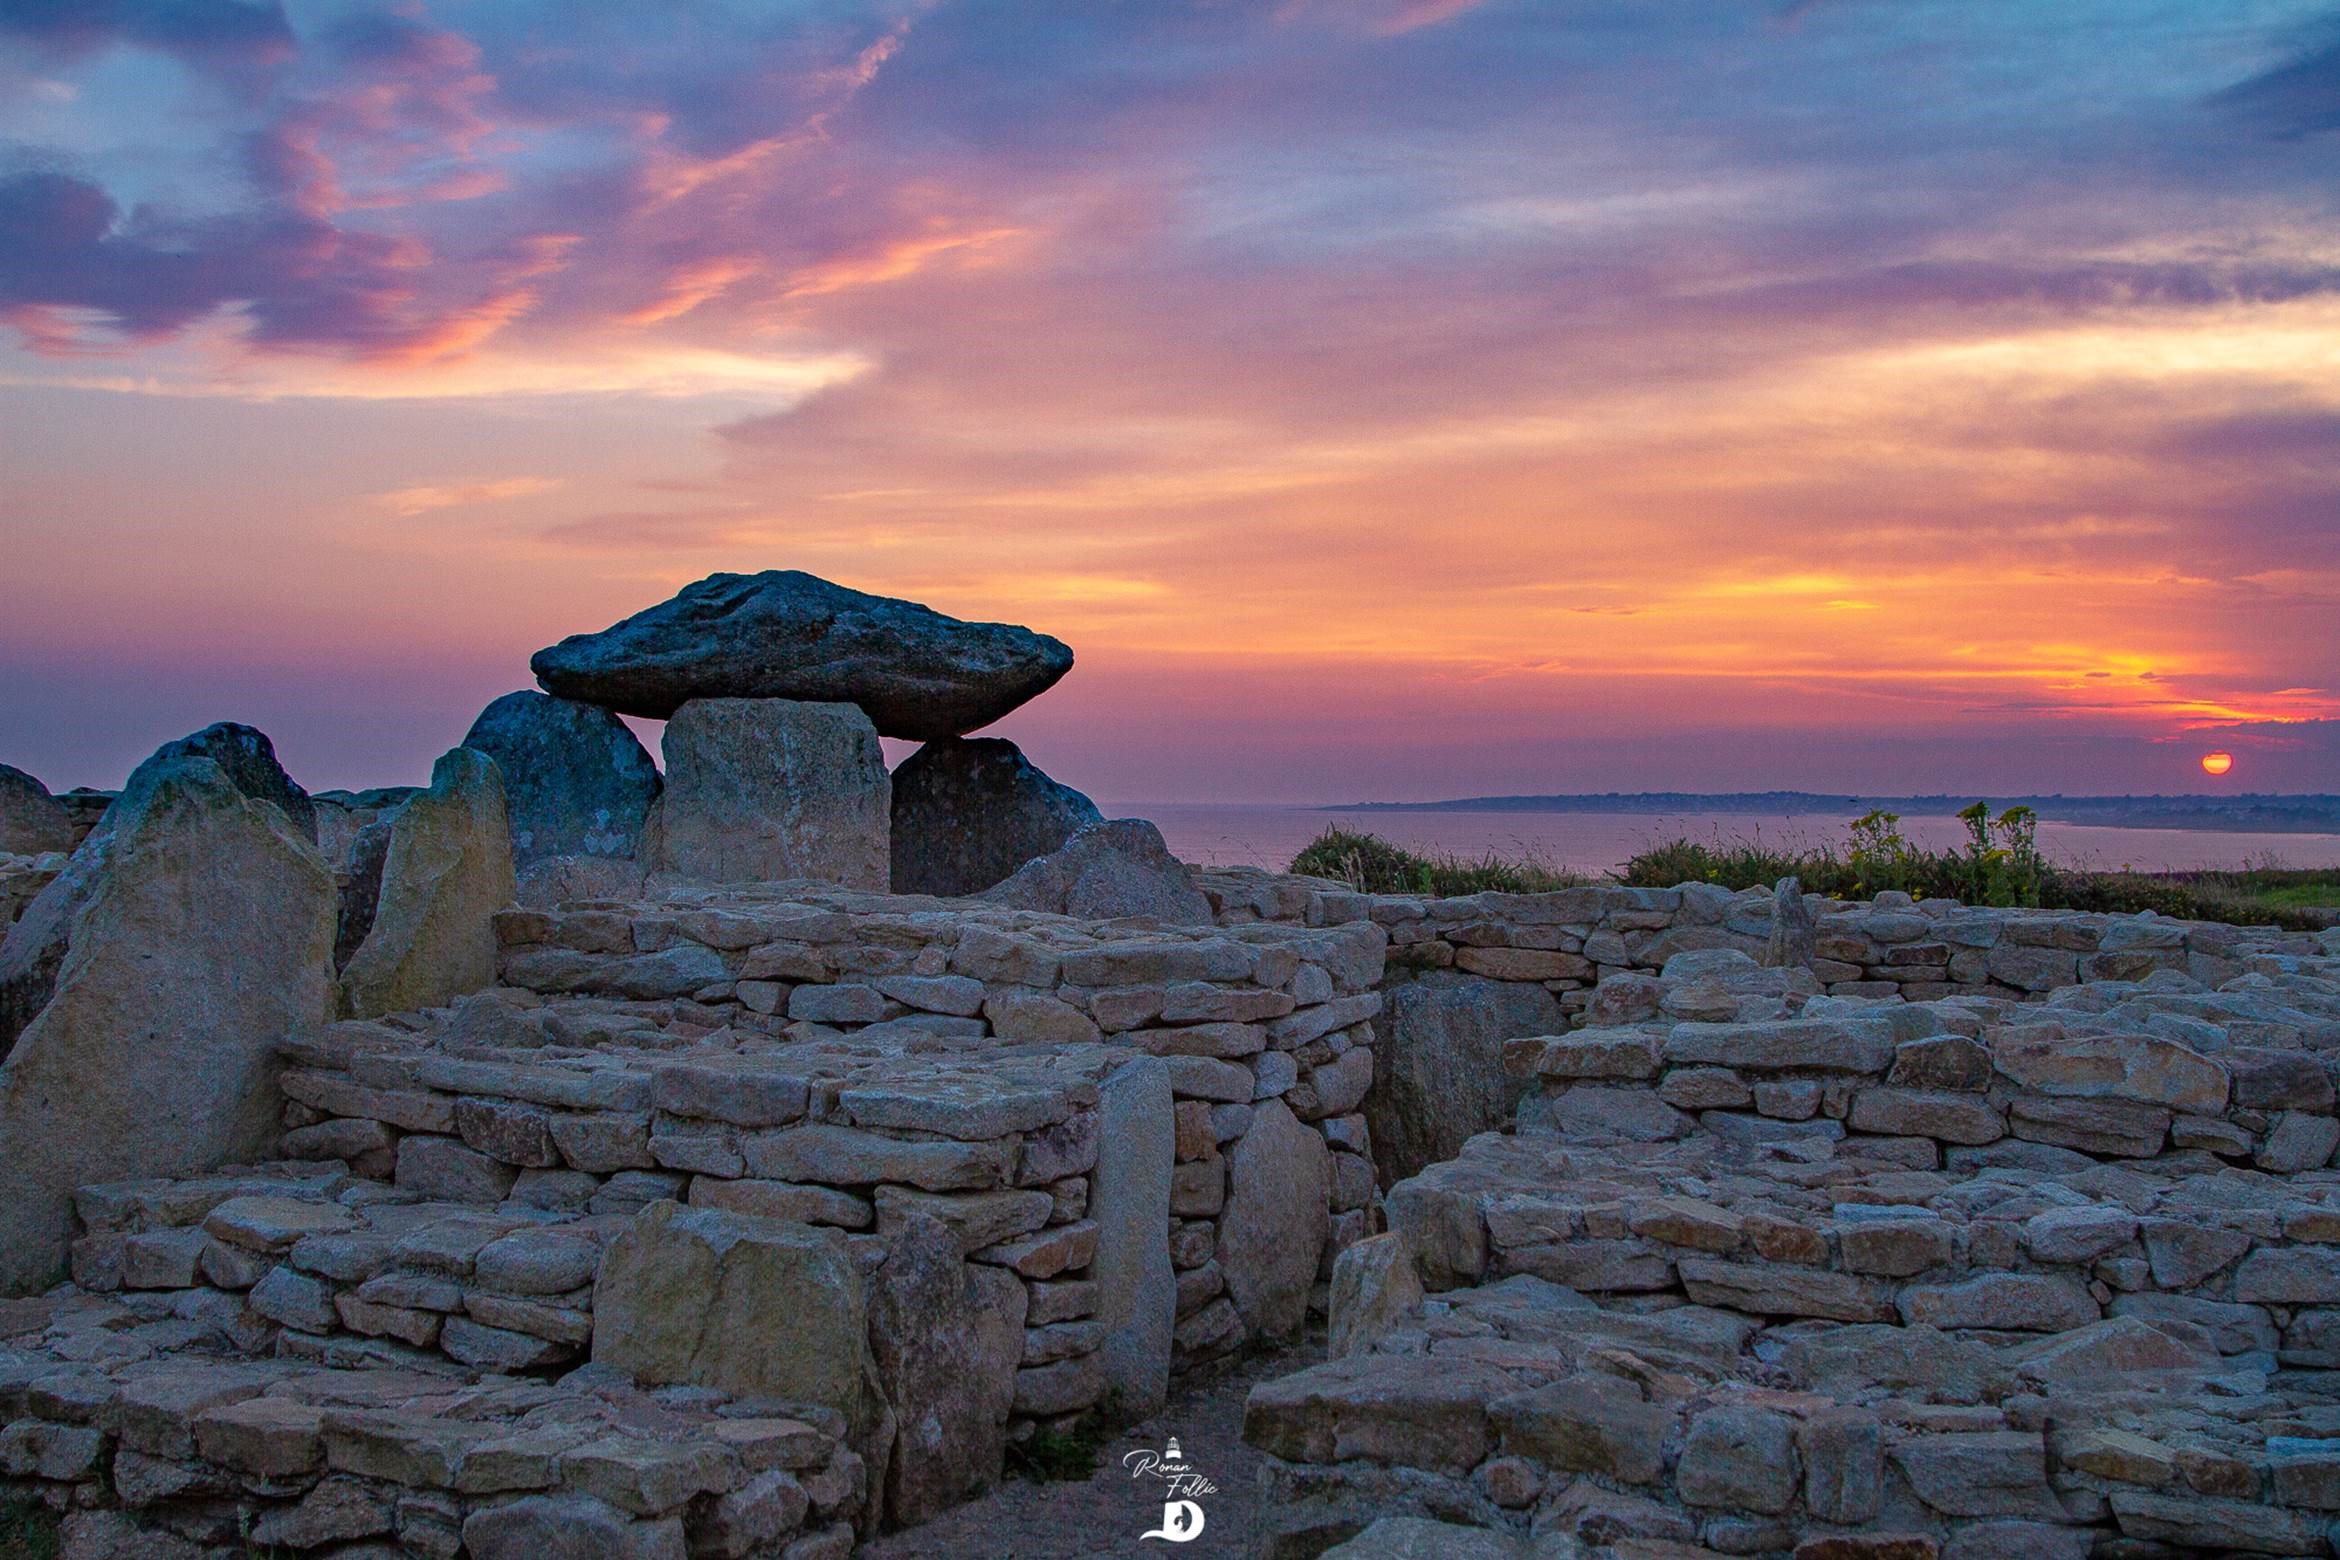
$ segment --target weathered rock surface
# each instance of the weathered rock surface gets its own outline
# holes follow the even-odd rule
[[[52,797],[44,785],[33,776],[5,764],[0,764],[0,854],[36,855],[54,851],[71,851],[80,835],[69,811]]]
[[[114,802],[109,802],[65,869],[28,905],[0,944],[0,1057],[5,1057],[18,1034],[49,1001],[75,919],[103,873],[107,840],[114,826]],[[121,797],[139,789],[141,777],[162,772],[182,760],[201,757],[217,764],[228,783],[244,795],[276,807],[305,839],[315,842],[315,810],[307,797],[276,762],[270,739],[256,729],[234,723],[219,723],[162,746],[135,770]]]
[[[1098,1147],[1089,1210],[1099,1232],[1090,1272],[1099,1289],[1098,1318],[1105,1331],[1099,1351],[1108,1400],[1118,1411],[1134,1419],[1158,1411],[1166,1397],[1172,1355],[1176,1292],[1168,1235],[1175,1148],[1172,1087],[1166,1063],[1150,1056],[1128,1062],[1107,1079],[1100,1089]]]
[[[775,698],[708,698],[686,703],[668,723],[664,738],[668,780],[654,820],[654,867],[710,883],[805,879],[882,891],[889,876],[890,785],[876,731],[865,714],[848,703],[804,703]]]
[[[593,1361],[630,1373],[644,1384],[687,1384],[824,1405],[860,1423],[868,1332],[867,1288],[842,1231],[662,1202],[649,1207],[609,1248],[594,1287]]]
[[[1145,820],[1125,819],[1086,825],[1058,850],[1030,861],[1002,883],[975,896],[997,904],[1092,919],[1146,916],[1170,924],[1210,924],[1213,914],[1193,869],[1170,854],[1158,828]]]
[[[1809,968],[1817,954],[1816,927],[1796,877],[1786,877],[1776,884],[1771,927],[1762,963],[1767,967]]]
[[[0,1074],[0,1292],[19,1292],[48,1283],[63,1266],[71,1191],[84,1183],[127,1176],[187,1174],[261,1152],[274,1138],[280,1101],[274,1085],[276,1041],[329,1017],[336,895],[331,872],[308,839],[279,808],[249,800],[217,763],[180,755],[143,764],[111,814],[101,851],[90,852],[52,998],[20,1036]]]
[[[1527,1545],[1505,1532],[1417,1517],[1379,1517],[1359,1535],[1324,1552],[1324,1560],[1527,1560]],[[1556,1547],[1539,1547],[1533,1560],[1565,1560],[1569,1552]]]
[[[477,718],[461,743],[494,759],[502,775],[516,863],[522,867],[546,856],[638,857],[645,818],[662,787],[657,768],[630,728],[604,707],[522,689],[492,701]]]
[[[1425,1297],[1414,1256],[1402,1235],[1388,1231],[1351,1245],[1335,1262],[1328,1298],[1328,1350],[1333,1359],[1363,1352],[1402,1322]]]
[[[1329,1225],[1327,1198],[1330,1156],[1321,1135],[1298,1121],[1280,1099],[1259,1105],[1251,1126],[1230,1156],[1230,1187],[1220,1225],[1218,1257],[1234,1307],[1256,1337],[1288,1337],[1302,1325]]]
[[[895,770],[892,777],[891,877],[893,892],[961,896],[980,892],[1006,880],[1027,862],[1060,849],[1079,830],[1103,819],[1088,797],[1051,779],[1027,760],[1015,744],[998,738],[941,739],[924,745]]]
[[[903,1216],[891,1236],[885,1260],[871,1281],[869,1320],[871,1348],[896,1421],[896,1440],[887,1465],[887,1511],[903,1526],[921,1522],[996,1483],[1003,1468],[1009,1418],[1023,1349],[1027,1300],[1023,1284],[1009,1272],[964,1261],[957,1236],[941,1221],[915,1210]]]
[[[393,818],[378,818],[362,826],[348,844],[347,852],[339,872],[339,920],[335,951],[336,969],[345,969],[371,930],[380,901],[383,877],[394,824]]]
[[[519,869],[517,877],[517,902],[523,907],[549,910],[569,901],[586,900],[624,901],[643,897],[646,875],[644,863],[614,857],[581,855],[555,855],[528,862]]]
[[[349,1011],[359,1017],[437,1005],[495,982],[497,945],[491,917],[514,902],[515,883],[501,779],[492,758],[461,746],[441,756],[434,767],[431,787],[401,808],[393,824],[382,871],[382,888],[371,927],[342,977]]]
[[[1056,683],[1072,666],[1072,652],[1058,640],[1012,625],[962,622],[915,603],[858,592],[798,571],[768,571],[754,575],[716,574],[685,588],[675,597],[595,634],[573,636],[534,655],[530,666],[548,692],[630,714],[664,719],[695,698],[766,698],[859,704],[883,735],[923,741],[960,735],[989,724]]]
[[[1385,1185],[1416,1173],[1429,1164],[1454,1157],[1472,1135],[1508,1126],[1525,1082],[1505,1072],[1502,1061],[1505,1040],[1558,1033],[1569,1026],[1558,1000],[1539,985],[1443,971],[1389,987],[1382,1013],[1374,1020],[1377,1079],[1365,1102],[1376,1164]]]
[[[312,844],[318,837],[316,810],[307,793],[290,778],[277,759],[271,740],[258,729],[235,722],[219,722],[159,748],[145,763],[153,764],[178,758],[201,757],[217,763],[232,785],[249,797],[275,805]]]

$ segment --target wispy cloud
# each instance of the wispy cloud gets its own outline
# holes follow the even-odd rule
[[[556,37],[533,0],[437,9],[350,0],[328,11],[112,5],[0,21],[0,80],[60,83],[5,110],[17,154],[0,171],[0,377],[20,405],[133,451],[217,446],[220,489],[184,502],[190,525],[253,527],[246,568],[209,586],[240,625],[257,590],[319,614],[342,580],[463,554],[476,610],[414,607],[402,643],[462,642],[467,667],[512,602],[532,635],[595,624],[713,568],[797,565],[982,616],[1022,614],[1079,642],[1084,664],[1031,728],[1192,773],[1300,742],[1375,777],[1468,755],[1525,770],[1576,749],[1723,764],[1972,751],[2087,775],[2200,723],[2340,719],[2339,481],[2340,223],[2331,198],[2330,6],[2283,0],[2215,19],[2109,1],[1576,7],[1418,0],[1179,6],[840,4],[567,8]],[[1,530],[28,571],[73,567],[64,536],[143,509],[112,451],[34,452]],[[368,494],[346,536],[313,516],[317,490]],[[161,569],[122,585],[125,614],[181,587]],[[125,102],[125,66],[168,86],[165,103]]]
[[[552,492],[563,485],[562,479],[542,476],[522,476],[464,483],[417,485],[371,495],[372,504],[402,518],[443,509],[465,507]]]

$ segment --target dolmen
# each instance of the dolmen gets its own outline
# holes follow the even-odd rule
[[[1073,652],[1059,640],[1016,625],[962,621],[917,603],[856,591],[796,570],[712,575],[600,632],[570,636],[530,660],[543,690],[509,694],[485,711],[465,743],[489,752],[504,769],[524,903],[549,904],[596,890],[623,898],[641,885],[618,865],[693,883],[809,880],[860,889],[959,897],[989,890],[1103,818],[1090,799],[1042,774],[1010,741],[968,737],[1049,689],[1072,668]],[[666,720],[662,778],[620,716]],[[924,743],[889,776],[880,738]]]

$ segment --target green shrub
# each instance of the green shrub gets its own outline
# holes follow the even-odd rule
[[[1007,1448],[1007,1471],[1011,1476],[1034,1482],[1069,1482],[1086,1480],[1095,1473],[1105,1436],[1102,1426],[1095,1418],[1084,1418],[1068,1431],[1037,1429],[1022,1442],[1010,1442]]]
[[[1458,896],[1485,891],[1532,893],[1586,885],[1594,879],[1531,859],[1512,861],[1491,853],[1476,859],[1414,853],[1373,834],[1328,827],[1293,858],[1288,871],[1333,879],[1364,893],[1417,894],[1434,897]]]
[[[2033,810],[2014,806],[1994,816],[1979,802],[1958,815],[1969,833],[1964,850],[1925,850],[1901,834],[1899,816],[1878,810],[1851,822],[1842,854],[1826,843],[1788,848],[1750,840],[1676,838],[1651,844],[1618,868],[1613,879],[1628,886],[1669,887],[1698,881],[1729,889],[1768,888],[1784,877],[1795,876],[1807,892],[1841,898],[1868,898],[1889,890],[1980,905],[2032,907],[2131,914],[2147,910],[2173,918],[2312,930],[2340,923],[2340,870],[2257,867],[2225,872],[2150,873],[2093,871],[2051,864],[2039,853]],[[1417,854],[1369,833],[1334,828],[1324,831],[1294,858],[1290,871],[1339,880],[1362,892],[1453,896],[1483,891],[1540,892],[1596,881],[1540,861],[1508,861],[1492,854],[1475,859]]]
[[[62,1536],[55,1520],[38,1502],[20,1499],[0,1502],[0,1560],[54,1560],[62,1548]]]

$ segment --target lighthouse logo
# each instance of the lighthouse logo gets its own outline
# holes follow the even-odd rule
[[[1142,1539],[1184,1544],[1202,1535],[1207,1519],[1199,1498],[1216,1493],[1217,1487],[1185,1461],[1178,1440],[1172,1436],[1159,1453],[1149,1449],[1132,1450],[1122,1459],[1132,1478],[1152,1477],[1164,1481],[1164,1501],[1159,1526],[1140,1535]]]

